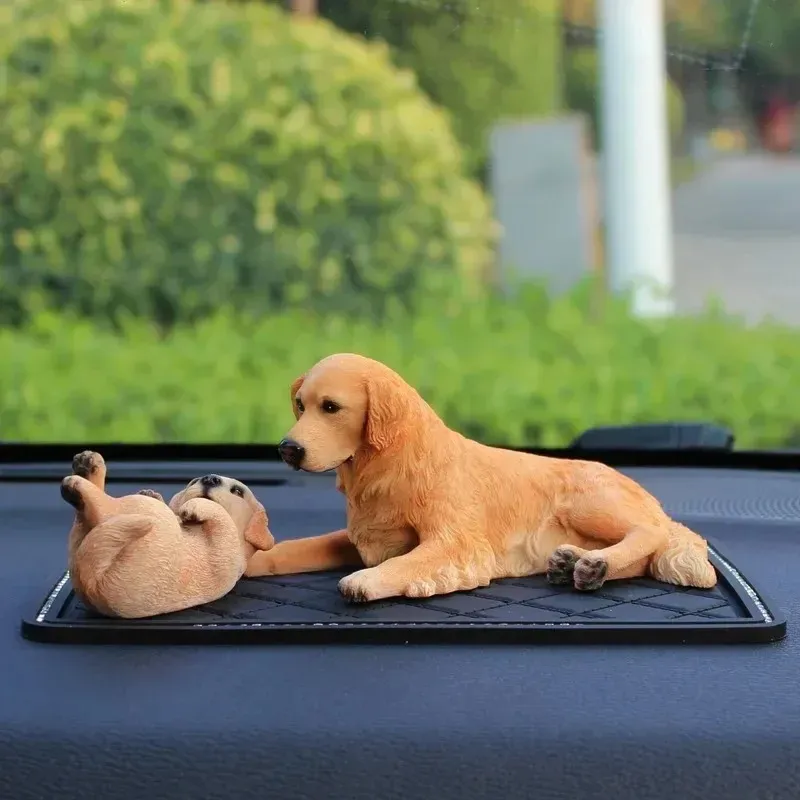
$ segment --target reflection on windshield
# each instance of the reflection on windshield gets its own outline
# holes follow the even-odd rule
[[[3,439],[30,442],[278,442],[292,419],[287,390],[292,380],[329,352],[358,352],[384,361],[413,383],[450,426],[496,445],[563,446],[591,425],[676,420],[713,421],[731,426],[741,447],[795,447],[800,439],[793,378],[800,341],[800,295],[794,278],[800,244],[800,173],[797,103],[800,92],[800,6],[792,0],[380,0],[86,0],[72,4],[19,0],[0,6],[0,415]]]

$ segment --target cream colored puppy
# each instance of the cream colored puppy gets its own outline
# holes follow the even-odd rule
[[[68,566],[75,591],[86,603],[104,615],[126,618],[139,618],[173,612],[216,600],[228,593],[242,576],[247,562],[256,551],[270,549],[274,543],[265,509],[247,486],[233,479],[212,474],[193,480],[167,504],[158,493],[148,490],[119,498],[105,493],[106,464],[101,454],[87,450],[73,458],[73,474],[61,481],[61,496],[77,510],[68,543]]]

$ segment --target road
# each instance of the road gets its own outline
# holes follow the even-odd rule
[[[728,311],[741,315],[751,323],[769,317],[800,327],[800,158],[753,154],[730,158],[712,165],[690,181],[677,187],[673,197],[675,284],[676,307],[679,313],[700,311],[710,295],[718,296]]]

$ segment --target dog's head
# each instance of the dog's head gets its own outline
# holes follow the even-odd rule
[[[173,496],[169,503],[171,510],[176,511],[190,499],[203,497],[217,503],[227,511],[239,531],[243,534],[244,540],[259,550],[269,550],[274,544],[274,539],[269,528],[268,518],[265,508],[256,498],[251,490],[241,482],[229,477],[212,474],[193,479],[185,488]]]
[[[426,415],[433,416],[432,411],[413,388],[391,369],[377,361],[353,354],[337,354],[324,359],[292,383],[290,393],[296,422],[279,445],[280,456],[291,467],[312,472],[321,472],[339,467],[367,448],[375,452],[385,451],[398,441],[407,440],[421,425]]]

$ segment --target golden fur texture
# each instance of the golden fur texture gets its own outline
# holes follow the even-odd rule
[[[193,480],[167,504],[159,494],[150,490],[115,498],[105,493],[106,466],[101,454],[87,450],[73,458],[73,474],[63,479],[60,493],[76,510],[68,544],[68,568],[77,594],[90,606],[109,617],[138,618],[173,612],[218,599],[230,591],[243,574],[248,558],[259,549],[269,549],[274,543],[265,509],[246,486],[233,479],[214,475]]]
[[[282,445],[294,449],[294,457],[283,456],[293,467],[315,472],[336,469],[337,487],[346,497],[347,530],[281,543],[250,558],[245,575],[257,576],[361,566],[338,584],[349,600],[370,601],[395,596],[422,597],[485,586],[493,579],[546,573],[553,584],[570,583],[578,590],[596,590],[607,580],[647,575],[674,584],[708,588],[716,584],[716,573],[707,556],[707,543],[699,535],[669,518],[657,500],[632,479],[602,463],[542,457],[479,444],[448,428],[415,389],[384,364],[355,354],[335,354],[320,361],[291,385],[291,400],[296,420]]]

